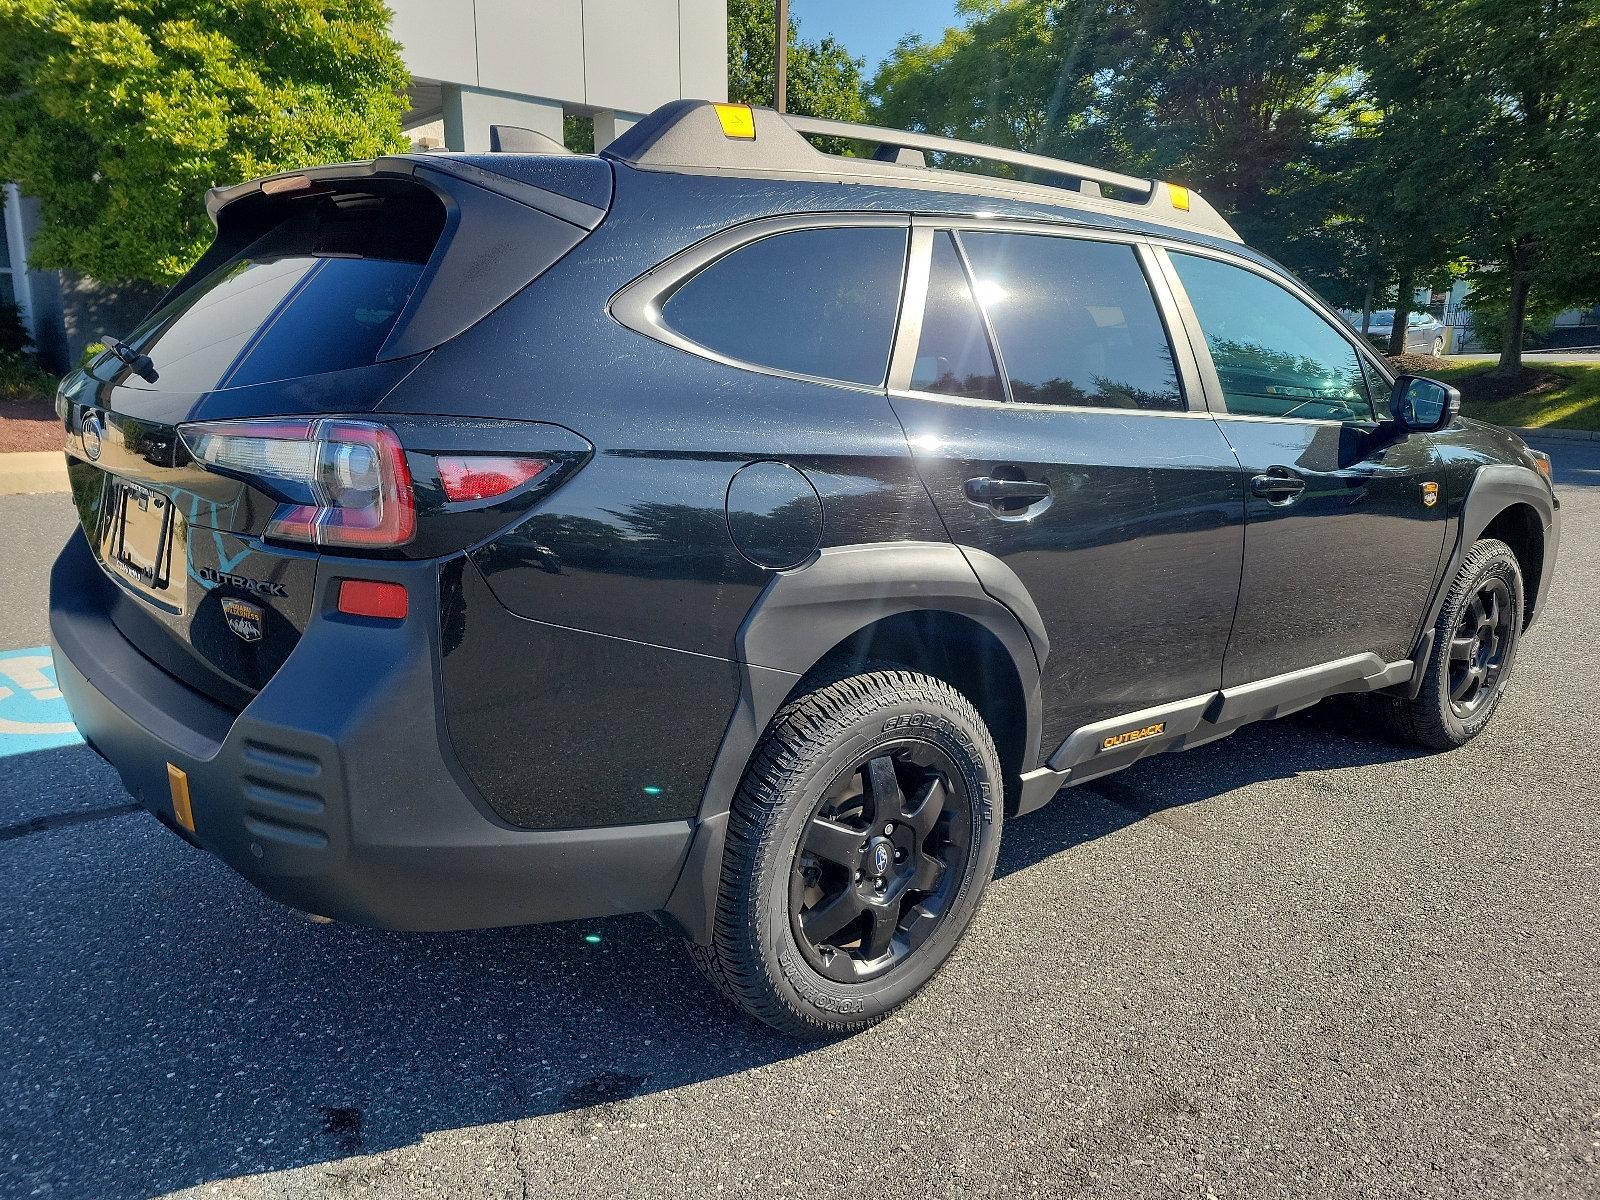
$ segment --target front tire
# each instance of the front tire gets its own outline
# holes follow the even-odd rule
[[[689,949],[711,983],[746,1012],[785,1034],[809,1038],[847,1035],[868,1028],[915,995],[953,951],[969,924],[994,868],[1000,837],[1002,776],[992,737],[971,702],[943,681],[909,671],[882,668],[827,683],[787,703],[759,742],[731,808],[712,942]]]
[[[1439,357],[1443,355],[1445,340],[1441,335],[1435,339],[1432,348],[1432,353],[1434,357]]]
[[[1415,699],[1388,698],[1382,711],[1390,730],[1402,739],[1433,750],[1447,750],[1464,745],[1484,729],[1494,716],[1509,681],[1520,636],[1524,606],[1524,585],[1518,561],[1508,545],[1494,538],[1477,541],[1467,554],[1441,610],[1420,690]]]

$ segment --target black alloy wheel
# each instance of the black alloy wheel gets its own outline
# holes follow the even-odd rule
[[[860,982],[892,970],[922,946],[944,920],[973,848],[974,815],[971,797],[956,767],[942,750],[927,742],[907,739],[879,746],[839,776],[823,796],[803,831],[789,882],[789,912],[797,944],[808,963],[823,976],[839,982]]]
[[[1494,576],[1484,580],[1462,612],[1449,645],[1449,698],[1452,710],[1462,720],[1470,720],[1495,693],[1517,635],[1518,615],[1507,580]]]

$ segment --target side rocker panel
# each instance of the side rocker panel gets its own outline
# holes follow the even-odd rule
[[[823,549],[807,567],[774,575],[744,620],[737,641],[743,677],[741,693],[708,779],[693,843],[665,913],[691,937],[702,944],[710,941],[728,809],[759,736],[796,685],[829,651],[872,623],[903,613],[930,610],[968,617],[994,635],[1006,649],[1021,682],[1026,705],[1025,769],[1037,760],[1041,724],[1039,674],[1044,651],[1029,634],[1044,627],[1023,585],[998,560],[990,561],[982,584],[960,548],[950,543],[895,542]],[[997,589],[1018,612],[994,598]]]

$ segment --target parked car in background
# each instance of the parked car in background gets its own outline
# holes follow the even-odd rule
[[[1406,353],[1442,355],[1446,344],[1446,326],[1429,312],[1413,312],[1408,315],[1405,348]],[[1372,312],[1366,336],[1381,350],[1387,352],[1393,326],[1394,310],[1382,310]],[[1360,331],[1360,315],[1356,313],[1351,322],[1354,328]]]

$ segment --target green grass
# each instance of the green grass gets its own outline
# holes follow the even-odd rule
[[[1462,390],[1464,415],[1495,424],[1512,427],[1600,430],[1600,365],[1556,362],[1527,364],[1532,372],[1563,377],[1567,382],[1505,396],[1497,395],[1493,382],[1485,377],[1491,365],[1477,364],[1437,372],[1438,377]]]

